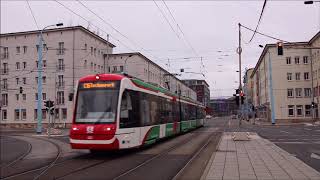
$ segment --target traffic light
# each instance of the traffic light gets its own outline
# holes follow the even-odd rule
[[[49,101],[45,101],[44,104],[45,107],[48,108],[49,108]]]
[[[20,87],[19,90],[20,94],[24,93],[23,92],[23,87]]]
[[[316,103],[314,102],[312,102],[311,106],[313,107],[311,108],[316,108]]]
[[[50,100],[44,102],[44,106],[49,109],[53,107],[54,106],[54,102]]]
[[[235,96],[236,103],[239,107],[239,102],[240,104],[239,100],[240,90],[238,89],[236,89],[236,95],[235,93],[236,98]]]
[[[243,96],[241,96],[241,104],[244,104],[245,97]]]
[[[51,108],[50,110],[50,114],[53,115],[54,115],[54,108]]]
[[[283,55],[283,43],[282,42],[278,42],[277,45],[278,55]]]

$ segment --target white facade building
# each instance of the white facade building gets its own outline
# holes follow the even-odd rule
[[[251,75],[251,77],[254,83],[253,90],[253,103],[257,111],[258,118],[259,118],[271,121],[271,97],[273,94],[275,119],[276,123],[283,122],[289,122],[310,121],[318,117],[318,111],[316,108],[313,114],[312,105],[314,93],[313,93],[312,89],[314,83],[312,70],[312,62],[314,63],[311,54],[311,43],[310,42],[289,43],[285,43],[283,49],[283,55],[278,55],[277,47],[276,44],[267,44],[264,49]],[[270,72],[271,70],[272,84],[272,87],[270,83]],[[319,39],[319,32],[314,38]],[[271,61],[271,68],[268,66]]]
[[[70,123],[72,119],[73,107],[72,109],[73,102],[68,100],[69,93],[73,93],[78,78],[88,74],[99,73],[103,73],[104,53],[112,53],[114,45],[86,29],[80,26],[49,29],[43,32],[44,45],[43,54],[43,100],[53,100],[55,104],[55,123]],[[37,63],[38,59],[37,48],[39,31],[28,31],[15,33],[1,34],[0,39],[0,51],[1,57],[0,61],[1,99],[1,105],[0,124],[10,124],[25,124],[29,126],[36,124],[37,120],[37,78],[38,74],[37,69]],[[48,114],[43,109],[43,122],[45,125],[48,121]],[[19,93],[22,86],[23,92]]]
[[[130,75],[159,86],[169,88],[173,93],[180,89],[182,95],[196,100],[196,93],[185,85],[177,78],[141,54],[137,53],[112,54],[115,46],[104,39],[81,26],[50,29],[43,31],[44,46],[43,53],[43,101],[49,100],[53,100],[55,104],[54,122],[58,124],[72,123],[73,101],[69,101],[69,96],[73,94],[75,90],[77,81],[79,78],[89,74],[126,72]],[[37,49],[39,31],[28,31],[0,35],[0,99],[0,125],[5,126],[26,126],[33,127],[37,122],[37,78],[38,74],[37,69],[38,54]],[[45,127],[48,122],[48,115],[42,102],[43,114],[43,123]],[[19,92],[21,87],[24,92]]]

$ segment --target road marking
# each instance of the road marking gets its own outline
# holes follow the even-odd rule
[[[314,153],[313,154],[312,152],[310,157],[315,159],[319,159],[320,161],[320,156]]]
[[[281,132],[289,134],[289,132],[285,131],[279,131]]]
[[[305,128],[303,129],[308,130],[309,130],[309,131],[313,129]]]

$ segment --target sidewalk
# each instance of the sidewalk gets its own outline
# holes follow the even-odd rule
[[[307,179],[316,180],[320,180],[320,173],[307,165],[300,160],[288,153],[269,141],[260,137],[254,133],[250,133],[248,142],[244,140],[240,141],[234,141],[232,138],[233,133],[225,133],[223,135],[217,151],[211,158],[203,175],[202,179],[209,180],[234,180],[232,179],[249,180],[263,179],[267,180],[271,179],[282,180],[302,180]]]

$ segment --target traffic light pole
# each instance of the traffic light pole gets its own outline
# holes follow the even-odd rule
[[[238,46],[237,52],[239,55],[239,90],[242,91],[241,73],[241,55],[242,51],[241,44],[241,25],[242,24],[238,23],[239,31],[239,48]],[[239,104],[239,115],[240,113],[239,121],[239,125],[241,125],[242,108],[241,101]]]
[[[38,52],[38,87],[38,92],[37,109],[37,128],[36,132],[39,134],[43,133],[42,132],[42,97],[42,55],[43,41],[42,32],[41,30],[39,35]]]

